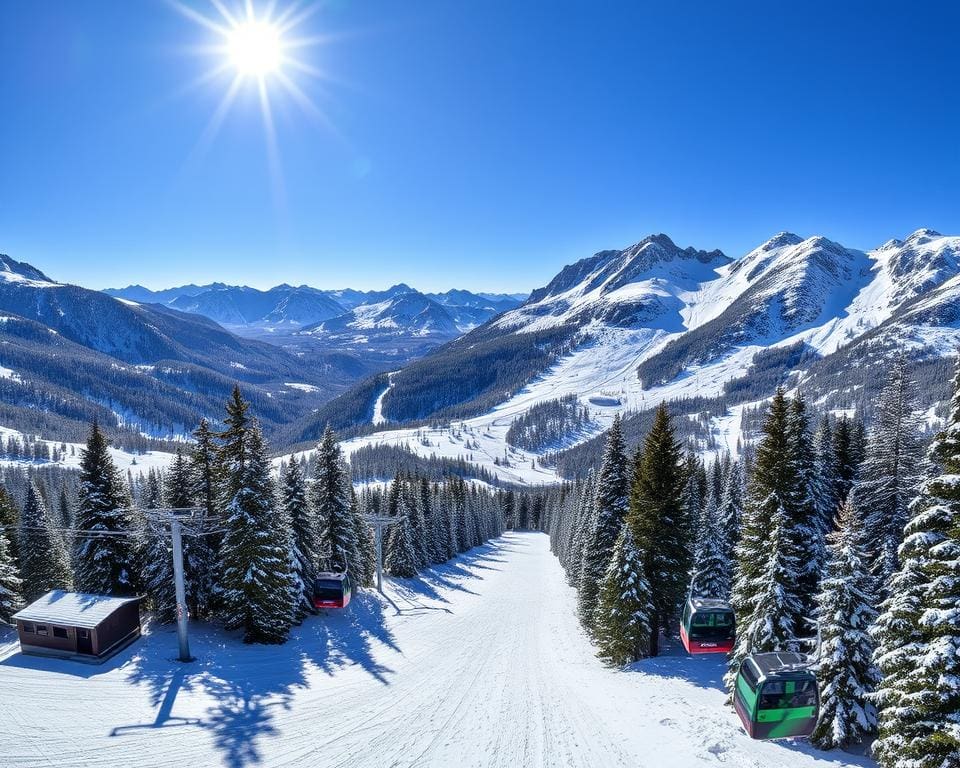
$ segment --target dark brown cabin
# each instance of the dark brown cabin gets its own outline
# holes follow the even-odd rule
[[[92,660],[104,660],[118,651],[140,636],[139,597],[115,597],[53,590],[14,615],[22,653]]]

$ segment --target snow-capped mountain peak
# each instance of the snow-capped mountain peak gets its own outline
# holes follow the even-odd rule
[[[4,254],[0,254],[0,279],[9,282],[29,282],[35,286],[46,285],[58,285],[39,270],[27,263],[17,261]]]
[[[534,331],[562,325],[586,325],[595,321],[623,328],[641,325],[669,330],[678,329],[683,302],[680,296],[697,290],[701,283],[716,278],[719,270],[731,262],[719,249],[708,252],[689,247],[681,250],[666,234],[654,234],[625,249],[603,251],[566,267],[543,288],[534,291],[521,307],[504,313],[497,321],[499,327],[516,331]]]

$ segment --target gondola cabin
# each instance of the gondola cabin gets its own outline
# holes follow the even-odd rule
[[[805,655],[789,652],[772,652],[748,655],[739,668],[734,696],[735,708],[748,734],[755,739],[775,739],[810,736],[818,720],[819,702],[817,681]]]
[[[695,597],[688,600],[685,606],[680,627],[682,643],[689,654],[726,653],[733,648],[736,630],[734,613],[729,603],[721,600]]]
[[[314,583],[314,591],[313,600],[315,608],[345,608],[350,602],[352,595],[352,585],[348,574],[344,572],[324,572],[318,574]]]

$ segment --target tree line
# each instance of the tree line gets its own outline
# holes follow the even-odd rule
[[[409,577],[430,564],[439,563],[502,532],[501,497],[454,478],[438,484],[412,474],[396,477],[388,494],[373,490],[355,495],[348,467],[331,430],[326,430],[316,450],[308,480],[304,462],[283,463],[275,479],[263,434],[237,387],[228,402],[222,431],[201,420],[188,451],[179,450],[166,471],[152,470],[136,479],[124,477],[113,463],[104,431],[94,422],[81,457],[79,481],[69,520],[50,512],[39,484],[30,479],[19,510],[8,493],[0,494],[5,523],[0,530],[0,620],[6,621],[24,604],[55,588],[110,595],[143,594],[159,622],[175,621],[176,606],[167,509],[191,510],[184,524],[183,554],[187,605],[191,616],[220,620],[226,628],[242,630],[245,642],[283,643],[292,627],[313,611],[314,580],[321,571],[346,571],[357,585],[370,585],[376,564],[372,532],[363,515],[371,511],[395,517],[386,544],[387,569],[395,575]]]

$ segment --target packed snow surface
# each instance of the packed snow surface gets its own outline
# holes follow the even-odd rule
[[[102,666],[20,655],[8,630],[0,655],[1,718],[0,749],[5,766],[249,766],[331,768],[429,767],[684,768],[722,764],[731,768],[832,768],[874,765],[866,758],[816,750],[803,741],[757,742],[747,738],[720,687],[724,659],[673,654],[619,671],[603,667],[574,615],[574,596],[542,533],[514,533],[474,550],[416,580],[389,583],[385,602],[370,593],[360,594],[346,611],[309,619],[285,646],[248,646],[214,628],[193,624],[191,642],[197,661],[184,665],[176,662],[176,633],[168,627],[155,630]]]

